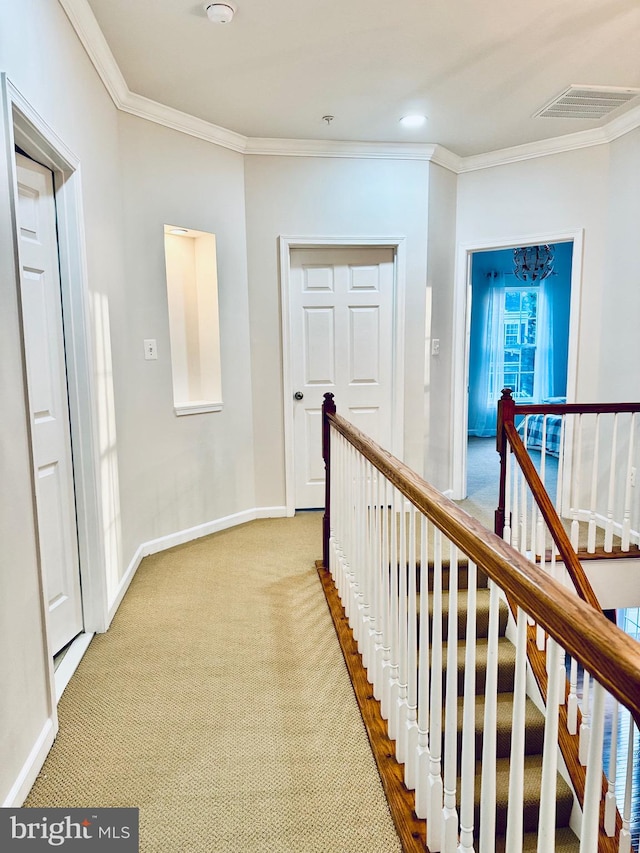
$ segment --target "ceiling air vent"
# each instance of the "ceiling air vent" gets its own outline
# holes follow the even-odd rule
[[[640,89],[634,88],[625,88],[572,85],[537,112],[533,117],[570,118],[597,121],[607,116],[614,111],[625,105],[640,95]]]

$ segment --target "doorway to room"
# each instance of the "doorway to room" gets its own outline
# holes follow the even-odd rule
[[[467,451],[467,495],[480,506],[496,505],[498,484],[498,459],[495,449],[497,403],[505,386],[511,388],[515,399],[521,403],[566,402],[569,349],[573,255],[573,240],[548,244],[473,252],[470,265],[470,312],[468,346]]]

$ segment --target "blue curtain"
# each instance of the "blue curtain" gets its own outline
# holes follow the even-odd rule
[[[470,435],[486,437],[496,435],[497,402],[504,386],[504,335],[505,277],[503,273],[491,272],[482,283],[474,283],[472,301],[472,317],[469,362],[469,406],[468,431]],[[553,310],[550,279],[545,279],[535,287],[537,299],[536,344],[533,395],[534,402],[540,402],[554,395],[554,345]],[[513,286],[512,276],[507,276],[508,285]]]
[[[468,431],[471,436],[491,436],[496,434],[497,400],[500,395],[501,388],[491,387],[500,384],[495,365],[502,363],[504,340],[500,330],[504,300],[504,275],[500,273],[489,273],[482,286],[473,287],[472,306],[473,318],[471,329],[469,364],[469,402]]]

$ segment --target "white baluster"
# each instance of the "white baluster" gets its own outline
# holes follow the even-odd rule
[[[540,809],[538,833],[537,853],[553,853],[555,846],[556,814],[556,806],[558,739],[558,710],[560,686],[557,674],[558,644],[549,636],[548,643],[549,673],[545,721],[542,771],[540,795]]]
[[[434,576],[433,599],[431,690],[429,747],[430,751],[429,786],[429,817],[427,824],[427,846],[432,853],[441,852],[442,834],[441,814],[443,802],[443,787],[441,771],[442,701],[442,535],[439,529],[434,529]]]
[[[498,588],[493,581],[489,581],[490,591],[490,610],[488,632],[487,667],[486,675],[483,735],[480,818],[480,853],[495,853],[496,815],[496,753],[497,695],[499,604]]]
[[[510,756],[509,791],[506,836],[506,849],[511,853],[521,853],[523,842],[524,774],[525,741],[526,689],[527,641],[527,615],[518,607],[517,614],[516,651]]]
[[[593,704],[590,743],[585,786],[582,826],[580,844],[580,853],[597,853],[598,847],[600,803],[602,788],[602,749],[604,729],[605,690],[594,678],[593,687]]]
[[[570,665],[570,680],[569,695],[567,703],[567,728],[569,733],[573,735],[577,734],[577,716],[578,702],[577,691],[578,663],[576,659],[572,657]]]
[[[579,542],[579,509],[581,498],[581,475],[583,463],[582,462],[582,448],[583,428],[584,418],[582,414],[577,415],[577,430],[578,434],[575,463],[572,466],[573,496],[571,502],[572,514],[571,537],[571,543],[574,550],[577,551]]]
[[[390,506],[390,499],[389,495],[391,487],[387,480],[383,477],[382,486],[383,518],[382,553],[383,595],[383,639],[381,669],[381,714],[384,720],[388,720],[390,712],[391,658],[391,617],[392,604],[390,542],[390,525],[393,518],[393,510]]]
[[[357,563],[358,579],[358,609],[356,618],[358,625],[357,640],[363,666],[368,668],[368,624],[369,616],[367,554],[367,518],[366,495],[366,459],[358,454],[358,500],[357,519],[358,559]]]
[[[615,833],[615,828],[617,812],[616,793],[616,777],[618,750],[618,726],[619,708],[617,700],[612,697],[612,716],[608,778],[608,789],[605,798],[605,805],[604,828],[607,836],[612,837]]]
[[[520,544],[521,540],[521,529],[519,511],[519,497],[520,493],[519,484],[519,468],[511,452],[510,454],[512,461],[511,465],[513,476],[513,498],[512,527],[511,535],[513,547],[517,550],[521,550]]]
[[[636,421],[636,413],[632,413],[631,417],[629,439],[629,445],[625,485],[624,505],[621,546],[623,551],[629,551],[631,525],[632,485],[635,481],[635,474],[633,473],[635,425]]]
[[[418,732],[417,719],[418,687],[417,680],[418,676],[417,661],[418,656],[416,578],[417,567],[416,554],[416,508],[411,503],[409,513],[408,596],[407,668],[407,713],[406,724],[407,734],[406,738],[407,742],[404,775],[406,786],[412,791],[416,786]]]
[[[614,505],[615,497],[615,487],[617,463],[616,457],[617,451],[618,413],[615,413],[613,420],[613,431],[611,445],[609,468],[609,485],[607,505],[607,518],[605,528],[604,550],[611,553],[613,546]]]
[[[373,591],[373,621],[372,626],[373,632],[371,638],[372,660],[369,672],[372,678],[374,697],[379,701],[382,693],[381,670],[383,638],[383,606],[384,598],[382,586],[383,582],[381,554],[382,556],[382,515],[380,493],[381,495],[381,474],[372,466],[372,514],[374,531],[372,555],[372,572],[374,584]]]
[[[373,677],[369,672],[372,662],[372,623],[374,619],[373,602],[372,551],[371,485],[372,475],[370,462],[363,457],[362,462],[362,519],[363,541],[363,562],[362,566],[363,580],[363,600],[362,619],[363,623],[362,640],[362,663],[368,674],[368,681],[372,683]]]
[[[592,459],[592,467],[591,488],[589,514],[587,550],[591,553],[595,552],[596,534],[596,522],[597,494],[599,463],[599,450],[600,414],[598,413],[595,418],[595,426],[594,449]]]
[[[428,805],[429,801],[428,778],[430,757],[428,735],[429,737],[430,700],[429,651],[430,647],[429,636],[428,540],[428,527],[427,518],[421,516],[420,597],[418,696],[418,762],[415,797],[415,809],[417,817],[421,819],[429,819]]]
[[[520,552],[526,555],[529,549],[527,518],[527,509],[528,505],[527,496],[527,485],[526,480],[521,471],[520,473],[520,483],[521,487],[520,504],[521,528],[520,539]]]
[[[399,692],[398,669],[398,656],[399,652],[398,633],[398,589],[399,567],[397,522],[398,524],[398,494],[396,489],[392,486],[391,497],[391,510],[390,573],[391,579],[390,624],[390,681],[388,731],[389,736],[392,740],[396,740],[398,736],[398,696]]]
[[[562,500],[564,485],[565,459],[566,425],[566,417],[561,414],[559,445],[559,453],[556,483],[556,493],[555,508],[560,517],[562,514]]]
[[[622,827],[620,832],[619,845],[619,853],[630,853],[632,837],[630,829],[632,794],[634,761],[633,763],[634,751],[634,733],[635,725],[629,713],[629,726],[626,777],[625,794],[622,818]]]
[[[445,707],[444,786],[443,811],[443,853],[456,853],[458,837],[458,816],[456,806],[457,741],[458,653],[458,552],[456,546],[450,545],[450,558],[448,610],[447,657]]]
[[[583,695],[582,718],[579,736],[579,760],[582,765],[586,766],[588,761],[590,737],[590,676],[585,669],[583,677]]]
[[[408,667],[407,659],[408,651],[408,623],[407,574],[407,537],[405,503],[404,495],[400,495],[399,566],[398,650],[398,675],[399,679],[398,692],[398,717],[396,747],[396,757],[399,763],[405,763],[407,754],[407,689]]]
[[[511,483],[512,473],[512,458],[513,454],[511,453],[508,444],[505,448],[505,467],[506,471],[505,478],[505,508],[503,534],[503,538],[507,543],[512,543],[512,529],[511,522],[512,516],[511,495],[512,481]]]
[[[461,763],[460,808],[460,842],[458,848],[459,853],[474,853],[474,795],[476,750],[475,727],[476,682],[476,651],[477,583],[477,571],[475,563],[468,561],[466,644],[465,649],[465,668],[463,702],[463,715]]]

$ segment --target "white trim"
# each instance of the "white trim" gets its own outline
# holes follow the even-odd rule
[[[286,517],[287,513],[286,508],[281,505],[271,507],[259,507],[246,510],[144,542],[137,549],[123,577],[120,582],[115,596],[109,608],[107,624],[110,624],[142,560],[146,556],[157,553],[217,532],[258,519]]]
[[[584,229],[579,228],[560,232],[526,234],[462,244],[457,246],[454,280],[452,386],[452,456],[451,491],[455,500],[462,500],[466,495],[467,467],[468,398],[469,371],[470,293],[471,257],[474,252],[509,249],[521,246],[573,241],[569,338],[567,372],[567,400],[571,402],[575,400],[577,389],[577,373],[580,318]]]
[[[58,0],[70,22],[113,101],[117,108],[122,109],[125,102],[130,92],[127,84],[89,4],[86,0]]]
[[[200,139],[240,153],[245,153],[247,145],[247,137],[199,118],[128,91],[121,105],[116,104],[120,110]]]
[[[58,727],[56,717],[48,717],[13,785],[2,804],[2,808],[18,808],[22,805],[34,783],[54,742]]]
[[[462,157],[438,144],[428,143],[377,143],[317,140],[251,138],[172,108],[130,91],[87,0],[59,0],[85,50],[118,109],[240,153],[284,156],[343,157],[410,160],[415,159],[431,161],[458,174],[609,143],[640,126],[640,107],[635,107],[600,127],[474,155]]]
[[[78,159],[10,81],[2,74],[9,121],[14,130],[15,142],[28,154],[53,171],[56,203],[64,332],[72,441],[82,596],[85,631],[102,631],[106,629],[106,593],[103,538],[100,508],[98,448],[93,363],[92,328],[88,298],[89,291],[86,258],[80,163]]]
[[[280,263],[279,268],[281,302],[281,331],[283,362],[283,411],[285,454],[285,499],[288,516],[295,514],[295,472],[293,395],[290,314],[290,254],[292,249],[349,247],[354,248],[369,247],[390,248],[394,250],[393,332],[392,404],[391,452],[402,460],[404,449],[404,347],[406,270],[406,238],[402,236],[380,237],[369,236],[361,237],[331,236],[279,236]]]
[[[174,411],[177,416],[181,416],[214,412],[219,412],[223,410],[223,402],[212,402],[200,401],[198,402],[192,402],[174,405]]]
[[[59,665],[56,669],[54,678],[55,682],[56,698],[56,702],[59,702],[62,695],[94,637],[94,633],[83,632],[75,638],[69,647]]]

